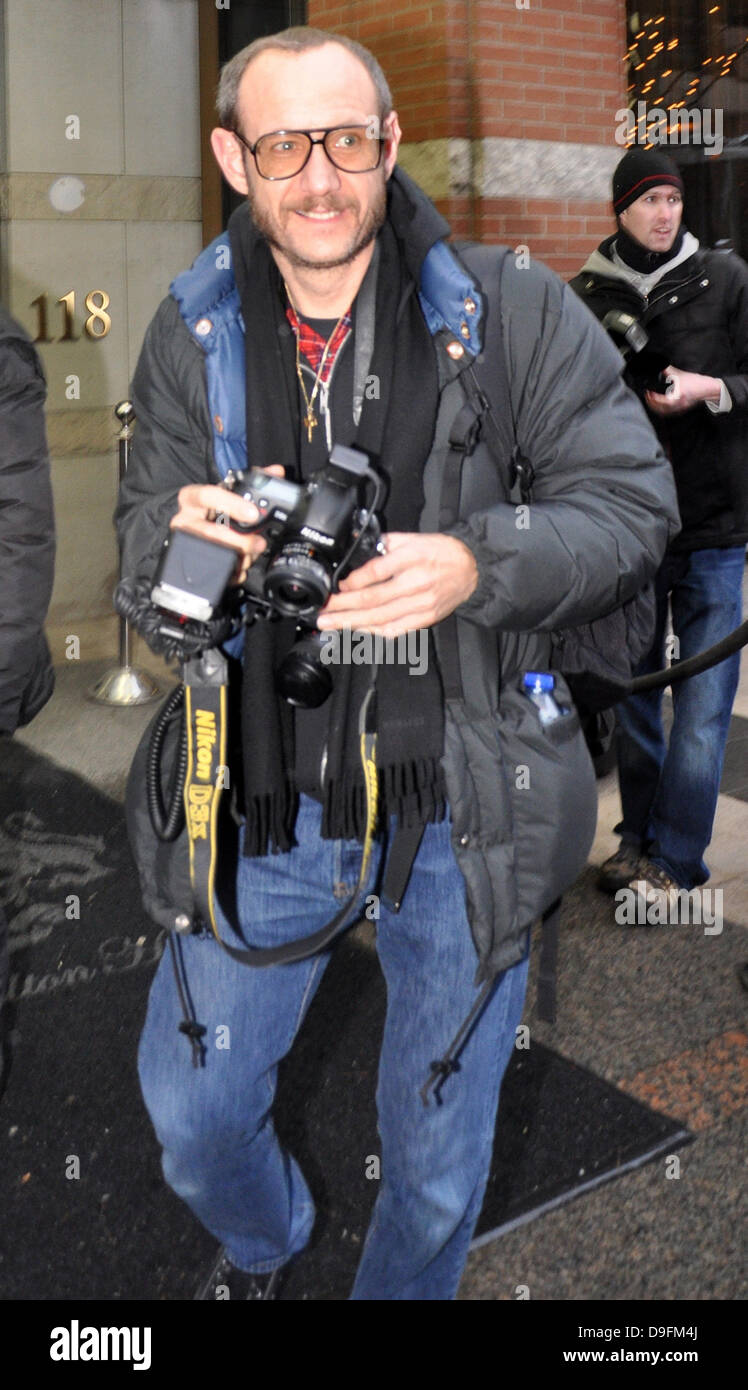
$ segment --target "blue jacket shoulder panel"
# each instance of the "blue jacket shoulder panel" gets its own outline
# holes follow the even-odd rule
[[[482,299],[470,275],[457,259],[447,242],[439,241],[431,247],[422,264],[419,297],[428,327],[433,335],[444,327],[462,340],[472,354],[478,355],[482,346]]]
[[[197,257],[190,268],[176,277],[170,287],[171,294],[176,298],[185,321],[193,332],[199,318],[213,313],[220,318],[226,310],[225,300],[236,293],[229,240],[225,233],[215,238]],[[202,346],[208,334],[199,334],[198,338]]]
[[[236,387],[245,380],[244,323],[233,271],[229,240],[225,233],[216,238],[198,256],[190,269],[180,274],[170,287],[186,325],[205,355],[207,391],[213,429],[214,454],[217,468],[223,477],[230,470],[246,469],[246,406],[245,391]]]

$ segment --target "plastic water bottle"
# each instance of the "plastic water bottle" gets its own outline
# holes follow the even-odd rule
[[[553,723],[564,715],[568,710],[559,707],[554,697],[555,679],[552,674],[541,672],[526,672],[523,678],[525,692],[538,710],[541,724],[546,725]]]

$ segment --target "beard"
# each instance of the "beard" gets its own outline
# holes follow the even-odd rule
[[[365,218],[354,239],[345,251],[328,260],[310,259],[297,251],[283,239],[282,229],[276,217],[259,206],[250,185],[248,199],[251,218],[256,228],[272,248],[280,252],[293,267],[308,270],[328,271],[350,264],[375,238],[387,217],[386,183],[384,179],[374,201],[368,209]],[[309,210],[341,211],[347,204],[343,201],[332,198],[321,199],[307,199]],[[308,210],[302,205],[298,211]]]

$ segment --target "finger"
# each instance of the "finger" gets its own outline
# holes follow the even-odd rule
[[[383,630],[388,624],[408,618],[411,627],[429,626],[436,620],[437,610],[433,594],[428,591],[417,593],[394,593],[385,601],[381,601],[379,594],[373,591],[362,600],[360,595],[354,595],[349,606],[341,601],[345,596],[336,596],[338,601],[334,606],[331,599],[318,617],[317,624],[320,629],[348,627],[369,631]]]
[[[413,533],[389,532],[382,535],[382,540],[387,554],[410,544],[415,540],[423,540],[423,533]]]
[[[330,596],[322,612],[360,611],[376,607],[383,607],[394,599],[414,594],[425,586],[417,581],[411,568],[387,579],[368,584],[363,588],[340,591]]]
[[[203,486],[191,486],[180,490],[178,497],[178,509],[171,523],[173,525],[176,519],[202,520],[211,518],[221,513],[244,525],[255,525],[261,514],[253,504],[217,486],[207,485]]]
[[[339,585],[340,591],[345,593],[358,591],[373,585],[385,582],[403,571],[407,565],[407,554],[403,555],[403,547],[398,544],[391,547],[388,542],[387,553],[370,560],[347,576]]]

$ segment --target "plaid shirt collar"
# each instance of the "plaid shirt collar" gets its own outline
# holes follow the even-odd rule
[[[318,333],[307,323],[300,319],[290,304],[286,309],[287,319],[298,339],[300,352],[306,359],[314,373],[318,371],[328,340]],[[320,384],[325,385],[329,378],[337,353],[348,335],[352,322],[352,312],[350,308],[343,317],[332,337],[323,369],[320,378]]]

